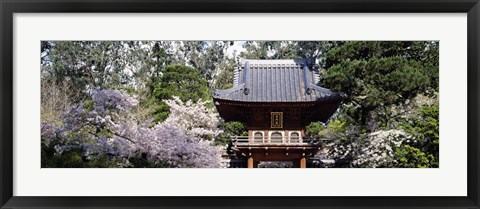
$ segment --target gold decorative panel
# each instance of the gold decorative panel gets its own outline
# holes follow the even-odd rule
[[[271,112],[271,128],[283,128],[283,112]]]

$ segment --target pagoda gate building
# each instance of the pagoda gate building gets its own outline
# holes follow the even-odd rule
[[[289,60],[241,60],[235,72],[234,79],[234,85],[231,89],[215,90],[213,97],[214,103],[221,117],[226,121],[239,121],[245,123],[248,130],[248,136],[240,136],[232,138],[232,148],[236,155],[247,161],[248,168],[257,167],[260,161],[291,161],[295,167],[306,168],[306,160],[318,151],[319,145],[305,138],[305,127],[313,121],[319,121],[326,122],[331,115],[337,110],[342,99],[341,94],[333,92],[328,89],[319,86],[319,77],[318,70],[313,68],[315,59],[291,59]]]

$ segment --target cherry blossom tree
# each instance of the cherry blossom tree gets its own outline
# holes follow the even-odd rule
[[[139,104],[136,99],[119,90],[103,90],[95,89],[91,95],[91,101],[84,102],[80,105],[73,107],[63,116],[62,124],[57,126],[49,123],[42,125],[42,141],[46,146],[53,145],[57,155],[73,150],[81,150],[84,160],[90,160],[98,156],[109,156],[109,159],[123,163],[118,165],[124,167],[133,166],[127,160],[136,157],[144,157],[152,165],[162,167],[220,167],[221,158],[220,149],[212,145],[212,140],[219,133],[214,129],[218,123],[218,116],[206,108],[204,102],[195,103],[189,102],[183,103],[177,98],[166,101],[172,109],[172,113],[164,123],[160,123],[151,128],[141,125],[131,116],[130,111]]]
[[[194,103],[190,100],[185,103],[181,101],[179,97],[174,96],[172,100],[166,100],[167,105],[170,107],[170,115],[163,124],[179,127],[180,129],[197,137],[201,140],[212,140],[221,132],[218,129],[219,122],[219,118],[218,114],[211,109],[205,108],[208,102],[200,100],[196,103]]]

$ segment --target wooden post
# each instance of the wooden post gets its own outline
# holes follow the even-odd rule
[[[306,168],[306,158],[304,157],[303,156],[300,160],[300,168]]]
[[[269,143],[268,136],[268,131],[266,130],[264,130],[264,138],[263,142],[265,143]]]
[[[305,129],[302,129],[301,132],[301,134],[299,138],[299,142],[302,143],[303,143],[303,140],[305,136]]]
[[[249,143],[253,143],[254,141],[252,136],[253,136],[252,130],[248,130],[248,141]]]
[[[249,157],[247,162],[248,168],[253,168],[254,166],[254,162],[252,157]]]
[[[290,143],[290,140],[288,130],[284,130],[284,135],[283,139],[282,139],[284,143]]]

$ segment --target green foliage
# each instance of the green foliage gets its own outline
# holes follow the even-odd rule
[[[182,41],[183,45],[179,46],[178,50],[181,51],[186,64],[198,70],[198,71],[202,77],[211,82],[220,64],[221,65],[229,61],[225,55],[225,51],[232,43],[229,41]]]
[[[325,128],[321,122],[313,122],[306,126],[305,129],[305,133],[307,138],[314,139],[319,139],[321,135],[322,131],[326,130],[325,129]]]
[[[148,84],[150,91],[150,97],[142,104],[152,107],[154,120],[156,122],[164,121],[169,116],[169,108],[167,104],[163,102],[163,100],[170,99],[174,96],[177,96],[184,102],[191,100],[195,102],[200,99],[208,101],[210,98],[210,93],[207,82],[199,73],[195,68],[182,65],[167,65],[164,69],[160,69],[161,75],[158,77],[153,77]]]
[[[439,131],[439,107],[438,103],[431,106],[424,106],[420,108],[420,117],[418,116],[413,117],[409,123],[404,123],[403,128],[408,132],[416,136],[421,139],[430,140],[438,145]]]
[[[326,67],[328,68],[343,61],[363,60],[367,60],[374,57],[394,57],[399,56],[409,60],[420,61],[426,65],[434,66],[438,66],[438,56],[439,42],[417,41],[347,41],[349,42],[338,43],[337,46],[328,51],[326,58]]]
[[[99,87],[103,88],[109,85],[120,85],[130,79],[121,72],[126,64],[120,60],[122,50],[118,50],[122,47],[122,42],[114,41],[59,41],[55,42],[44,43],[50,46],[48,57],[51,65],[47,70],[48,74],[57,78],[59,82],[67,79],[71,81],[76,89],[80,92],[88,87]]]
[[[90,159],[86,159],[85,157],[80,154],[84,152],[80,149],[76,149],[64,152],[60,154],[59,153],[53,154],[55,153],[54,146],[45,146],[42,142],[42,150],[41,167],[44,168],[112,168],[117,167],[119,162],[114,159],[110,159],[109,156],[97,156]]]
[[[131,167],[136,168],[172,168],[174,167],[170,164],[164,162],[160,162],[154,163],[147,160],[146,153],[145,153],[140,156],[135,156],[128,158],[128,160],[130,164]]]
[[[170,113],[170,109],[168,105],[162,101],[163,102],[159,102],[157,105],[153,105],[152,110],[153,121],[156,122],[162,122],[167,119]]]
[[[161,75],[158,83],[154,83],[153,96],[158,100],[171,99],[172,96],[177,96],[184,102],[188,100],[197,101],[200,99],[207,100],[209,96],[207,81],[204,79],[202,79],[200,75],[196,69],[187,66],[181,65],[170,65],[161,70],[162,75]]]
[[[221,126],[223,127],[223,132],[218,135],[215,141],[215,145],[224,145],[228,144],[233,136],[246,136],[248,133],[245,124],[242,123],[237,121],[232,121],[228,122],[224,122]]]
[[[416,139],[411,145],[413,148],[418,149],[413,152],[414,154],[423,153],[422,155],[428,157],[428,167],[438,167],[439,157],[439,107],[438,103],[431,106],[424,106],[420,108],[420,116],[415,116],[406,121],[402,124],[402,128],[408,133],[415,137]]]
[[[51,161],[49,166],[53,167],[68,168],[80,168],[85,167],[84,162],[82,159],[81,152],[79,151],[68,151],[70,152],[65,152],[59,155],[54,155]]]
[[[438,89],[438,42],[386,42],[354,41],[339,43],[325,54],[325,69],[321,70],[321,85],[335,91],[345,93],[346,97],[339,111],[323,130],[316,130],[320,137],[336,140],[331,149],[341,150],[350,147],[360,146],[362,142],[357,139],[373,139],[369,134],[378,131],[385,131],[402,128],[415,140],[405,140],[392,151],[397,164],[393,167],[438,167],[438,105],[429,106],[419,108],[414,105],[408,105],[417,95],[422,94],[428,97],[434,97]],[[380,145],[374,143],[367,149],[378,150]],[[352,152],[339,152],[341,157]],[[420,114],[409,116],[418,112]],[[331,158],[339,157],[335,155]],[[371,162],[362,162],[367,164]]]
[[[371,111],[379,107],[395,104],[400,104],[407,100],[412,98],[421,92],[433,92],[438,91],[438,65],[436,65],[438,57],[432,57],[431,54],[436,52],[433,48],[438,47],[438,42],[378,42],[355,41],[343,43],[327,52],[326,57],[326,69],[321,72],[322,82],[323,86],[330,88],[335,91],[346,93],[345,103],[351,103],[358,107],[350,114],[354,121],[357,121],[358,125],[365,126],[368,122],[367,118]]]
[[[130,95],[135,94],[136,92],[134,88],[130,86],[111,86],[107,89],[112,89],[119,90],[125,92]]]
[[[388,105],[398,103],[412,97],[418,93],[425,91],[430,83],[430,79],[427,75],[425,70],[418,62],[410,61],[400,57],[376,58],[377,57],[367,60],[344,61],[329,68],[324,77],[324,84],[331,87],[332,90],[342,92],[348,95],[350,99],[360,104],[363,108],[368,109],[376,108],[381,105]]]
[[[438,163],[434,156],[431,154],[427,154],[419,149],[415,147],[413,147],[409,145],[405,145],[403,146],[395,149],[395,155],[397,159],[398,163],[398,167],[409,168],[421,168],[434,167],[438,167]]]
[[[83,104],[83,108],[85,108],[85,110],[90,111],[92,111],[94,108],[94,101],[90,99],[86,100]]]
[[[338,140],[345,139],[348,132],[350,132],[346,130],[349,129],[348,123],[342,120],[338,119],[336,119],[329,121],[324,127],[323,123],[319,122],[313,122],[306,126],[306,136],[312,139],[317,140]]]
[[[237,121],[232,121],[228,122],[225,122],[224,125],[224,131],[231,134],[235,136],[243,136],[247,135],[247,130],[245,124],[242,123]]]
[[[346,131],[346,127],[347,123],[343,121],[339,120],[332,120],[332,121],[328,123],[327,128],[333,132],[344,132]]]
[[[330,41],[248,41],[244,44],[245,52],[240,53],[240,57],[250,59],[288,59],[311,58],[318,58],[323,65],[323,54],[331,48],[337,46],[338,42]]]
[[[227,89],[233,87],[234,77],[234,72],[236,69],[235,59],[227,59],[219,65],[220,71],[220,73],[215,77],[214,88],[217,89]]]

